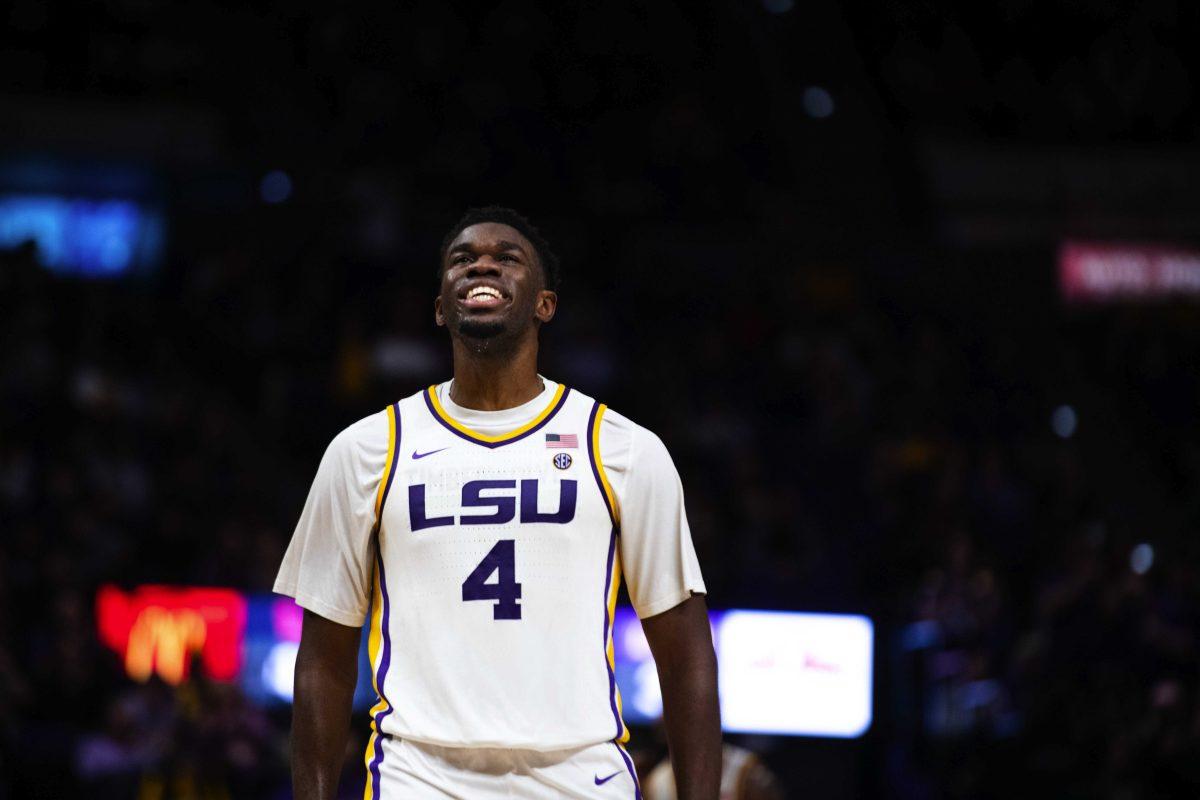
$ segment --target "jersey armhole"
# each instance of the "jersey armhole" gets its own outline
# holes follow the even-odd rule
[[[375,520],[373,528],[373,532],[376,536],[382,527],[382,514],[395,474],[401,429],[400,424],[399,402],[387,407],[388,427],[388,446],[384,469],[382,473],[377,491],[375,506]]]
[[[588,423],[588,453],[591,467],[607,509],[614,526],[619,532],[620,526],[620,511],[619,504],[607,476],[603,463],[600,444],[600,431],[604,414],[607,410],[607,406],[597,402],[593,406]]]

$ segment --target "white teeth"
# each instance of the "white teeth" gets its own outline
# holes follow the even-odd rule
[[[494,299],[500,299],[501,296],[499,292],[489,287],[474,287],[468,294],[467,299],[489,298]]]

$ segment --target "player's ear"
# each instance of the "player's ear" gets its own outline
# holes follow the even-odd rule
[[[442,312],[440,295],[434,298],[435,316],[435,324],[440,327],[446,324],[445,318]]]
[[[535,305],[534,314],[536,319],[543,324],[551,321],[555,314],[557,306],[557,295],[554,291],[544,289],[539,291]]]

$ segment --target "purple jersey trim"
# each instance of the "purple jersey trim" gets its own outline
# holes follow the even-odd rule
[[[616,511],[610,503],[599,469],[599,464],[595,450],[596,443],[593,438],[593,431],[600,405],[597,401],[590,412],[587,427],[587,446],[590,465],[603,501],[611,519],[615,531],[619,536],[619,525]],[[598,439],[598,435],[594,438]]]
[[[610,632],[611,621],[608,612],[608,600],[617,534],[615,526],[611,533],[607,560],[605,588],[603,599],[604,620],[602,642],[602,652],[605,662],[609,684],[609,701],[616,725],[616,731],[615,738],[619,739],[623,735],[624,726],[617,707],[615,677],[612,667],[608,662],[607,649]]]
[[[528,430],[510,438],[499,441],[491,442],[477,438],[461,431],[451,425],[438,414],[432,402],[430,394],[433,390],[432,388],[425,390],[422,394],[426,405],[432,417],[450,432],[470,442],[492,449],[522,440],[543,428],[558,412],[564,405],[571,391],[570,387],[564,387],[564,390],[558,401],[547,415],[537,424]]]
[[[376,533],[381,529],[384,510],[397,468],[400,454],[401,424],[400,406],[398,402],[394,404],[394,415],[396,432],[391,464],[385,483],[383,495],[381,499],[376,526]]]
[[[615,677],[612,666],[608,662],[607,648],[612,621],[608,611],[608,604],[616,546],[619,533],[619,529],[614,510],[609,503],[599,471],[599,465],[595,451],[595,438],[593,433],[600,404],[595,402],[590,413],[587,428],[589,461],[599,491],[613,523],[610,536],[605,573],[604,592],[602,596],[603,621],[602,638],[602,653],[605,663],[609,685],[609,700],[616,727],[615,739],[619,739],[624,735],[625,727],[617,706]]]
[[[380,770],[384,755],[383,750],[383,740],[386,735],[381,728],[382,721],[394,708],[385,695],[385,683],[390,663],[391,646],[389,625],[390,619],[390,599],[388,594],[386,576],[382,556],[382,550],[377,541],[376,561],[379,577],[383,608],[381,623],[383,646],[379,669],[376,680],[380,699],[384,701],[386,707],[377,713],[373,721],[373,727],[376,733],[374,748],[375,752],[369,767],[369,779],[371,783],[372,798],[380,799]],[[382,521],[383,511],[396,469],[400,450],[401,426],[398,402],[395,407],[396,431],[391,469],[387,478],[377,523],[377,536],[382,534]]]
[[[385,696],[384,686],[390,662],[390,652],[391,648],[389,628],[390,604],[386,586],[386,580],[381,554],[377,558],[383,602],[382,623],[383,649],[377,681],[380,697],[387,706],[377,713],[373,721],[373,726],[376,733],[375,744],[375,753],[369,768],[373,798],[380,798],[380,770],[384,755],[383,750],[383,740],[386,735],[381,728],[382,721],[394,709]]]

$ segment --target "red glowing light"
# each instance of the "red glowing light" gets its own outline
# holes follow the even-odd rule
[[[193,654],[198,654],[205,673],[216,680],[231,681],[238,675],[241,665],[242,642],[246,618],[246,601],[234,590],[207,588],[176,588],[161,586],[142,586],[129,593],[112,586],[105,586],[97,593],[96,610],[100,641],[123,657],[127,675],[143,683],[155,673],[169,684],[176,685],[187,678]]]

